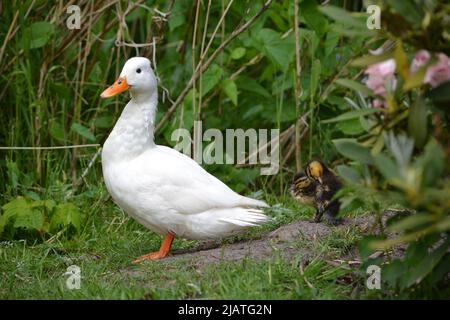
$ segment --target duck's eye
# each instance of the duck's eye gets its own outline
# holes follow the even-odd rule
[[[139,67],[136,71],[137,73],[141,73],[141,69]]]

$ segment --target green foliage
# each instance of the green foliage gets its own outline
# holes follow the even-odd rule
[[[449,5],[444,1],[376,1],[382,8],[382,30],[368,30],[366,26],[367,13],[361,1],[299,1],[299,38],[294,37],[294,1],[274,1],[249,29],[230,42],[201,76],[172,116],[156,135],[157,144],[172,145],[171,134],[177,128],[192,129],[194,120],[203,120],[203,128],[277,128],[286,133],[302,115],[307,125],[301,144],[301,163],[315,157],[340,164],[336,169],[348,185],[340,194],[345,213],[356,215],[362,204],[371,206],[375,214],[379,214],[385,203],[394,203],[411,209],[413,214],[391,220],[387,231],[400,233],[393,240],[383,236],[360,241],[361,256],[366,258],[377,248],[385,248],[402,243],[409,244],[404,262],[392,259],[383,270],[384,278],[398,294],[426,297],[427,287],[440,288],[449,269],[450,258],[444,247],[448,246],[449,152],[445,142],[449,140],[449,82],[432,89],[423,84],[426,67],[411,75],[408,70],[413,54],[421,48],[449,54],[448,21]],[[197,1],[166,1],[162,0],[146,1],[131,8],[122,21],[124,2],[93,1],[79,0],[85,18],[81,30],[69,30],[65,25],[64,12],[51,2],[7,2],[3,5],[0,33],[4,38],[0,62],[0,96],[2,103],[0,125],[0,146],[54,146],[102,142],[106,139],[127,98],[125,94],[114,100],[99,100],[100,92],[114,80],[126,59],[137,54],[151,58],[160,83],[157,123],[186,86],[203,54],[200,50],[211,43],[203,62],[240,26],[261,8],[261,1],[234,1],[223,23],[218,23],[224,9],[220,2],[212,1],[208,17],[205,2],[201,2],[196,31],[194,26]],[[70,150],[0,151],[0,203],[4,206],[0,218],[0,236],[5,239],[39,239],[60,234],[79,235],[93,215],[83,217],[79,211],[90,207],[105,208],[96,191],[105,192],[99,158],[90,165],[98,150],[85,148]],[[231,166],[206,166],[208,170],[241,194],[263,189],[266,197],[282,198],[294,169],[293,136],[287,136],[280,145],[282,163],[280,174],[275,177],[260,177],[258,168],[238,168]],[[394,58],[398,66],[398,84],[387,99],[387,108],[372,108],[371,104],[376,95],[361,82],[362,67]],[[368,55],[368,49],[376,49],[388,39],[398,44],[395,49],[378,55]],[[304,270],[307,277],[319,277],[325,267],[316,261]],[[303,292],[307,286],[299,276],[300,285],[278,279],[280,288],[287,284],[292,292]],[[136,48],[125,46],[116,47],[116,40],[132,43],[150,43],[154,38],[157,45]],[[97,220],[94,226],[100,226],[105,234],[113,234],[116,227]],[[217,297],[232,296],[234,278],[223,279],[232,289],[224,289]],[[293,268],[283,265],[277,276],[282,280],[283,274],[298,277]],[[250,275],[249,285],[267,271],[264,264],[255,269],[256,278]],[[300,50],[300,80],[296,79],[296,44]],[[333,269],[317,283],[327,283],[340,272]],[[336,294],[311,292],[308,297],[336,297]],[[115,239],[126,252],[129,238]],[[184,297],[178,293],[165,293],[159,296]],[[98,235],[85,233],[86,240],[95,239]],[[155,10],[170,13],[163,18]],[[80,255],[93,248],[80,248]],[[298,83],[300,88],[298,97],[295,88]],[[216,25],[218,33],[212,38]],[[13,34],[6,38],[11,27]]]
[[[79,233],[81,228],[82,216],[78,208],[72,203],[63,203],[57,204],[52,200],[33,200],[22,197],[18,197],[2,206],[3,212],[0,216],[0,238],[11,238],[27,236],[37,234],[44,237],[47,235],[54,234],[62,230],[67,230],[72,228]]]
[[[322,123],[339,124],[354,121],[355,125],[360,124],[363,130],[358,134],[340,129],[347,135],[356,135],[351,139],[347,137],[333,140],[336,150],[351,162],[336,169],[348,185],[339,193],[344,209],[359,201],[370,203],[375,214],[380,215],[381,202],[392,201],[408,209],[407,214],[397,214],[388,220],[386,230],[381,226],[381,235],[365,237],[359,244],[361,257],[365,260],[364,268],[371,264],[380,264],[380,258],[369,258],[377,250],[387,251],[402,245],[407,245],[406,254],[402,259],[392,257],[382,268],[383,279],[390,289],[401,297],[420,297],[427,292],[441,288],[448,283],[450,238],[450,189],[448,180],[450,155],[445,142],[449,136],[448,97],[449,81],[432,89],[423,82],[427,65],[421,68],[414,74],[410,71],[412,56],[420,49],[448,53],[448,41],[441,41],[446,37],[444,16],[448,17],[450,6],[439,1],[432,1],[425,5],[419,1],[379,1],[383,4],[382,16],[384,25],[391,34],[380,31],[380,36],[396,41],[395,49],[376,55],[368,55],[354,59],[351,63],[352,67],[360,68],[391,59],[395,60],[398,85],[380,99],[385,100],[386,108],[367,108],[374,94],[360,82],[347,79],[338,79],[336,83],[358,93],[359,103],[346,98],[353,110],[328,119]],[[327,15],[350,28],[360,23],[357,13],[351,13],[339,8],[327,7],[320,10]],[[431,129],[431,116],[438,127]]]

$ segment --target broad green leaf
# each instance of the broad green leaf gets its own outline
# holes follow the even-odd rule
[[[338,43],[341,36],[341,34],[333,30],[331,30],[327,32],[327,33],[324,45],[325,47],[325,56],[328,57],[335,49]]]
[[[218,65],[216,64],[212,64],[205,72],[202,76],[202,96],[204,96],[210,92],[219,82],[222,78],[223,72],[222,68]]]
[[[418,158],[416,163],[421,167],[422,171],[422,182],[424,186],[431,186],[435,184],[437,179],[441,177],[445,167],[445,154],[441,146],[434,140],[430,140],[425,147],[423,155]]]
[[[415,214],[406,217],[393,224],[389,226],[389,229],[395,232],[405,231],[406,230],[410,230],[429,223],[434,221],[435,220],[433,216],[432,215],[424,214]]]
[[[450,253],[446,253],[439,262],[433,270],[432,274],[430,276],[432,284],[435,284],[440,281],[445,277],[447,276],[448,272],[449,269],[450,271]]]
[[[318,9],[319,6],[315,0],[306,0],[301,3],[299,12],[301,16],[305,19],[306,23],[311,29],[316,31],[319,36],[323,35],[327,29],[328,21],[321,13]]]
[[[57,205],[51,219],[50,224],[50,230],[54,231],[58,230],[64,227],[73,226],[78,232],[81,227],[81,215],[77,206],[72,203],[63,203],[58,205]]]
[[[27,28],[25,32],[29,34],[30,38],[29,48],[32,49],[43,47],[48,42],[51,37],[55,32],[55,26],[49,22],[43,21],[38,22],[34,22],[31,26]]]
[[[323,123],[331,123],[344,121],[361,117],[362,116],[370,115],[382,111],[379,109],[360,109],[358,110],[350,111],[333,118],[321,121]]]
[[[270,97],[270,93],[266,90],[266,88],[262,86],[255,80],[249,77],[244,76],[240,76],[236,81],[236,83],[240,90],[242,90],[258,94],[259,95],[264,98],[268,98]]]
[[[390,158],[384,154],[380,153],[374,156],[373,155],[375,165],[380,172],[384,177],[386,180],[391,181],[395,179],[398,179],[399,175],[399,169],[395,162]]]
[[[360,92],[368,96],[373,96],[373,93],[371,89],[370,89],[366,86],[360,83],[353,80],[348,79],[344,79],[340,78],[342,79],[336,79],[335,82],[336,83],[344,87],[349,88],[355,91]]]
[[[247,50],[243,47],[237,47],[239,48],[235,48],[231,53],[231,58],[235,60],[239,60],[240,59],[245,55],[246,51]]]
[[[372,37],[376,34],[376,29],[372,30],[370,30],[366,28],[351,28],[340,25],[334,25],[333,30],[337,32],[342,36],[350,37],[361,37],[365,38]]]
[[[420,26],[423,19],[424,12],[421,6],[414,1],[405,1],[391,0],[387,0],[387,2],[391,7],[395,9],[396,12],[413,25]]]
[[[4,215],[7,219],[11,218],[16,217],[22,213],[31,211],[32,209],[29,202],[24,198],[23,197],[19,197],[2,206],[2,207],[4,211]]]
[[[373,160],[370,153],[370,149],[363,146],[358,143],[353,139],[336,139],[332,141],[336,147],[338,152],[344,156],[355,161],[365,164],[372,164]]]
[[[24,211],[20,211],[17,216],[14,223],[14,228],[24,228],[30,230],[41,230],[44,224],[44,216],[42,212],[36,209],[32,209]]]
[[[92,142],[95,142],[96,140],[95,136],[92,134],[88,128],[78,123],[73,123],[71,127],[71,130],[77,133],[88,140]]]
[[[419,263],[414,265],[414,267],[407,274],[405,282],[405,287],[410,287],[411,285],[420,283],[434,268],[439,262],[445,254],[449,248],[449,239],[446,239],[439,247],[435,249],[423,259],[421,259]]]
[[[337,167],[337,171],[340,177],[349,182],[354,184],[358,183],[361,179],[361,175],[354,169],[346,165],[340,165],[338,166]]]
[[[345,25],[351,26],[356,28],[357,29],[367,29],[366,23],[365,20],[356,18],[352,14],[345,10],[341,8],[335,6],[329,5],[325,6],[320,6],[319,9],[320,11],[332,19]]]
[[[416,146],[420,148],[425,144],[427,137],[427,107],[424,100],[419,95],[409,111],[408,126],[409,135],[414,138],[414,142]]]
[[[222,87],[225,93],[230,99],[235,106],[237,106],[238,95],[237,88],[237,87],[234,81],[230,79],[226,79],[226,80],[222,82]]]
[[[111,128],[114,124],[114,120],[112,116],[110,115],[104,115],[106,116],[101,116],[95,119],[94,124],[95,127],[103,129],[107,129]]]
[[[348,120],[337,123],[336,127],[346,135],[357,135],[362,133],[365,131],[360,122],[359,119],[352,119]]]
[[[257,39],[262,43],[262,49],[267,56],[282,70],[286,70],[293,59],[295,52],[295,41],[293,37],[289,36],[284,39],[282,39],[279,33],[271,29],[264,28],[259,31]]]

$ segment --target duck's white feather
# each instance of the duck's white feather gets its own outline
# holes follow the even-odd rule
[[[268,206],[265,202],[242,196],[232,190],[222,182],[210,174],[192,159],[181,153],[168,147],[155,145],[153,139],[153,125],[157,102],[156,90],[140,92],[132,92],[133,98],[127,105],[104,145],[102,156],[103,175],[107,188],[115,202],[127,213],[149,229],[163,235],[169,232],[181,237],[192,239],[220,238],[231,235],[244,228],[264,223],[268,219],[261,210],[254,208]],[[125,65],[128,69],[133,70],[133,66]]]

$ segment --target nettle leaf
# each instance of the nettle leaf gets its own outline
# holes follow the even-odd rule
[[[30,211],[32,209],[29,203],[26,199],[22,197],[19,197],[2,206],[4,212],[3,216],[7,218],[7,219],[14,218],[21,214],[21,213]]]
[[[72,203],[63,203],[58,205],[57,205],[50,221],[50,230],[54,231],[66,227],[73,226],[78,232],[81,227],[81,214],[77,206]]]
[[[21,211],[17,216],[14,223],[14,228],[24,228],[30,230],[40,230],[43,228],[44,224],[44,214],[40,211],[36,209],[33,209],[29,208],[31,209],[25,211]]]
[[[73,123],[71,127],[71,130],[77,133],[88,140],[95,143],[96,139],[93,133],[86,127],[78,123]]]
[[[295,42],[293,37],[289,36],[284,39],[281,38],[281,34],[271,29],[264,28],[259,31],[257,38],[262,45],[262,49],[265,54],[282,70],[286,70],[293,58],[295,53]]]
[[[222,84],[222,88],[225,93],[230,99],[235,106],[237,106],[238,98],[238,93],[236,84],[233,80],[229,79],[226,79]]]
[[[11,222],[14,228],[22,228],[30,230],[42,230],[45,222],[45,214],[43,210],[45,208],[51,211],[55,205],[54,200],[40,200],[30,201],[22,197],[19,197],[11,201],[3,206],[4,214],[1,216],[0,227],[1,232],[7,224]]]

